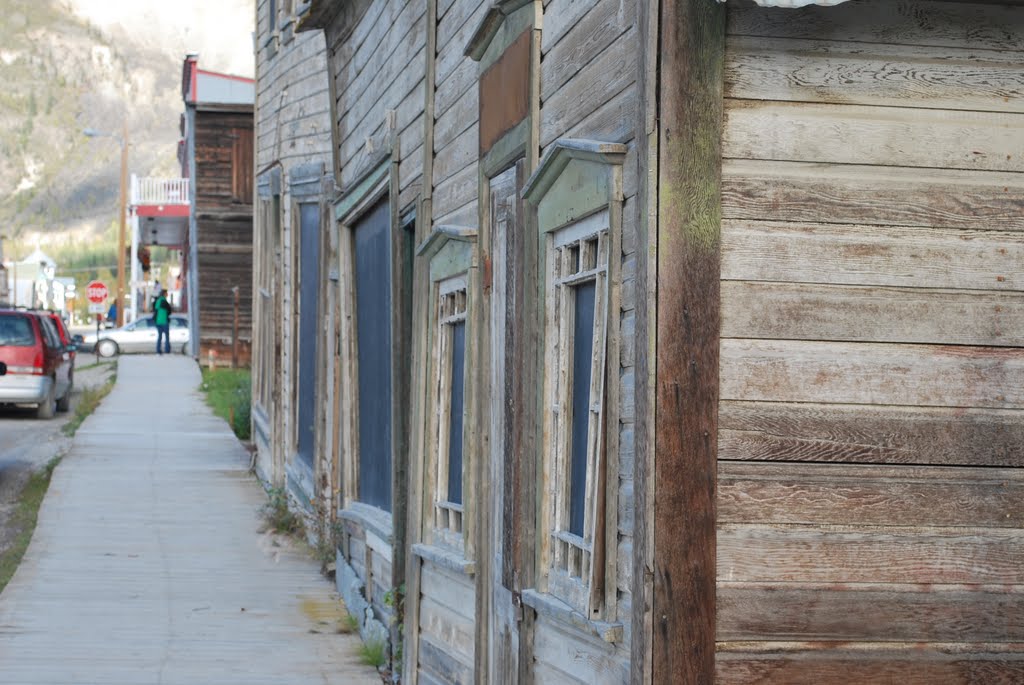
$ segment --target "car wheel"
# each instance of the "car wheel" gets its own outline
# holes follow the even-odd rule
[[[181,354],[186,355],[190,354],[189,353],[189,343],[184,343],[181,348]]]
[[[55,416],[56,403],[54,393],[55,395],[55,382],[52,382],[49,387],[46,399],[40,403],[36,411],[36,419],[46,420],[51,419]]]
[[[112,357],[118,354],[119,350],[117,343],[112,340],[105,339],[97,343],[96,349],[99,356],[107,358]]]
[[[68,389],[63,397],[56,400],[56,411],[63,413],[69,411],[71,403],[72,390],[73,386],[69,385]]]

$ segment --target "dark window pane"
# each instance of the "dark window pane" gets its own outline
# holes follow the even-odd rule
[[[574,287],[575,306],[572,359],[573,378],[571,404],[572,411],[569,516],[569,531],[583,537],[584,529],[588,435],[590,412],[590,397],[595,299],[595,281],[590,281]]]
[[[30,322],[26,316],[18,315],[4,315],[0,317],[0,346],[31,346],[35,344],[35,335]]]
[[[313,460],[316,398],[315,393],[316,382],[315,375],[317,353],[319,270],[320,205],[312,203],[300,204],[300,291],[299,352],[298,445],[298,456],[311,467]]]
[[[464,396],[465,334],[465,321],[451,325],[452,335],[451,381],[450,400],[448,463],[448,501],[462,504],[463,420]]]
[[[390,222],[388,202],[385,198],[359,222],[355,229],[356,325],[357,330],[359,426],[359,501],[391,511],[392,398],[391,393],[391,333],[390,328],[391,306],[390,283]]]

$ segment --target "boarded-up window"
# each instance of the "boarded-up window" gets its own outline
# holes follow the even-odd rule
[[[355,225],[354,242],[358,404],[358,432],[357,441],[359,472],[358,500],[391,512],[392,506],[391,480],[392,462],[392,415],[391,320],[390,215],[388,201],[384,198]]]
[[[277,30],[277,4],[276,0],[269,0],[269,7],[268,11],[269,17],[269,31],[272,33]]]
[[[253,177],[254,173],[253,152],[253,131],[249,129],[241,129],[237,128],[232,131],[234,139],[232,150],[232,201],[243,204],[251,204],[253,195]]]
[[[316,410],[316,372],[319,312],[319,273],[320,205],[315,203],[304,203],[299,205],[300,223],[300,249],[299,352],[298,442],[298,455],[306,463],[312,467],[314,445]]]

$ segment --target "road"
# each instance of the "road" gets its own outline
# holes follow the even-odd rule
[[[81,393],[87,388],[102,384],[114,367],[106,363],[98,367],[75,370],[75,382],[70,413],[58,413],[52,420],[36,420],[33,408],[0,408],[0,552],[10,545],[11,530],[7,522],[25,482],[34,471],[46,465],[51,459],[67,450],[71,443],[71,439],[63,435],[61,429],[71,417]],[[82,355],[78,361],[78,366],[87,367],[92,365],[95,358],[91,355]]]

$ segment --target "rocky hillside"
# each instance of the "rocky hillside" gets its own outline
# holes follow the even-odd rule
[[[160,26],[150,26],[148,31],[130,31],[117,24],[100,28],[80,17],[65,0],[0,0],[0,101],[0,233],[48,243],[57,237],[89,238],[106,230],[116,220],[120,147],[114,139],[85,137],[82,132],[86,127],[120,134],[122,120],[128,120],[130,171],[142,175],[177,175],[176,146],[179,135],[181,61],[186,51],[163,41]],[[251,14],[242,12],[236,21],[250,22]],[[251,42],[238,49],[251,52]]]

